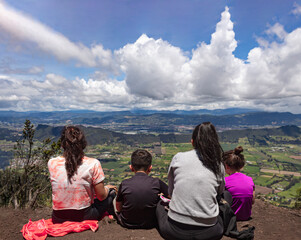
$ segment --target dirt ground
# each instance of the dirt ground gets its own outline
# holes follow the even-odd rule
[[[253,208],[252,219],[245,222],[238,222],[238,228],[241,229],[245,225],[255,226],[255,239],[270,240],[300,240],[301,232],[301,211],[299,211],[276,207],[260,200],[256,198],[256,202]],[[162,239],[156,229],[146,230],[130,230],[121,227],[113,221],[106,218],[99,222],[99,228],[95,233],[89,230],[81,233],[72,233],[58,239],[66,240],[85,239],[94,240],[130,239],[153,240]],[[51,217],[51,209],[47,208],[32,210],[16,210],[8,208],[0,208],[1,212],[0,217],[0,239],[7,240],[23,239],[22,235],[20,231],[23,225],[27,223],[29,219],[35,221],[43,218],[47,219]],[[223,240],[228,240],[231,238],[223,237]],[[54,239],[54,237],[49,237],[46,239]]]

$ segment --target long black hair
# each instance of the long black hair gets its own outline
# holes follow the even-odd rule
[[[204,122],[196,126],[194,130],[192,135],[193,145],[197,153],[200,160],[206,168],[210,169],[213,173],[217,176],[221,174],[221,169],[222,157],[223,151],[219,143],[218,136],[215,128],[213,124],[209,122]]]
[[[72,183],[71,180],[72,176],[77,172],[78,167],[82,164],[82,160],[84,156],[84,150],[87,144],[84,133],[83,133],[81,129],[75,126],[65,126],[62,131],[61,138],[61,145],[64,150],[63,157],[64,155],[65,161],[65,167],[66,169],[69,182]]]

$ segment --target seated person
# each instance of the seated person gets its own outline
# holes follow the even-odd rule
[[[97,159],[86,157],[84,154],[84,150],[87,144],[84,134],[81,129],[75,126],[68,126],[63,129],[61,137],[61,145],[64,150],[63,156],[56,157],[49,160],[48,166],[52,188],[52,198],[53,206],[52,219],[53,223],[61,223],[67,221],[73,221],[80,222],[84,220],[100,220],[104,214],[112,204],[113,199],[116,194],[114,190],[116,187],[109,185],[105,186],[104,181],[105,177],[100,163]],[[96,193],[97,198],[94,199]]]
[[[166,197],[168,194],[168,188],[166,184],[159,179],[148,176],[152,167],[152,155],[147,151],[138,149],[131,154],[131,163],[130,168],[135,174],[132,178],[124,180],[120,185],[116,199],[116,203],[117,217],[119,222],[123,227],[130,228],[140,228],[149,229],[157,226],[156,213],[156,206],[160,198],[159,196],[162,192]]]
[[[168,172],[168,180],[169,194],[171,198],[168,212],[161,201],[158,203],[156,211],[158,222],[158,229],[161,237],[168,240],[183,239],[208,240],[214,240],[221,239],[223,235],[223,221],[219,214],[219,208],[217,196],[223,193],[224,189],[224,167],[222,163],[222,149],[219,143],[217,133],[214,125],[209,122],[205,122],[196,126],[193,132],[191,141],[193,149],[189,151],[177,153],[173,158],[170,164]]]
[[[252,206],[255,202],[255,186],[251,177],[247,176],[240,172],[245,164],[245,159],[242,153],[243,149],[241,146],[234,149],[224,153],[223,159],[225,166],[225,171],[229,176],[225,177],[225,189],[231,193],[232,197],[232,203],[231,207],[235,213],[238,221],[239,220],[241,221],[250,219]]]

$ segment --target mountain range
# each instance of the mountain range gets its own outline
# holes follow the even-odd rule
[[[179,110],[173,112],[169,111],[136,110],[130,111],[108,112],[82,111],[43,112],[26,112],[0,111],[0,122],[3,125],[18,125],[20,128],[26,119],[30,119],[35,125],[40,124],[63,125],[72,124],[96,126],[116,131],[142,131],[162,133],[174,132],[178,132],[180,127],[187,126],[191,128],[202,122],[210,121],[220,129],[230,128],[234,129],[253,128],[276,126],[292,125],[301,126],[301,114],[294,114],[287,112],[258,112],[248,109],[242,109],[232,108],[234,109],[216,110],[212,111],[208,110],[181,111]]]

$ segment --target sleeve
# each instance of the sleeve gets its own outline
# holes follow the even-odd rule
[[[122,182],[119,187],[118,192],[116,199],[117,202],[122,202],[123,201],[122,188]]]
[[[50,177],[52,177],[54,170],[53,163],[54,159],[50,159],[47,164],[49,173],[50,175]]]
[[[92,170],[92,184],[95,185],[101,182],[105,179],[104,173],[100,163],[98,160],[96,160]]]
[[[177,155],[175,155],[172,160],[169,167],[168,174],[168,193],[170,196],[171,197],[173,192],[174,186],[174,171],[173,167],[174,163],[175,162],[177,157],[175,156]]]
[[[51,166],[52,159],[50,159],[47,164],[48,169],[51,174],[51,169],[52,171]]]
[[[168,188],[167,184],[159,179],[160,190],[161,194],[162,192],[164,196],[167,197],[168,195]]]

